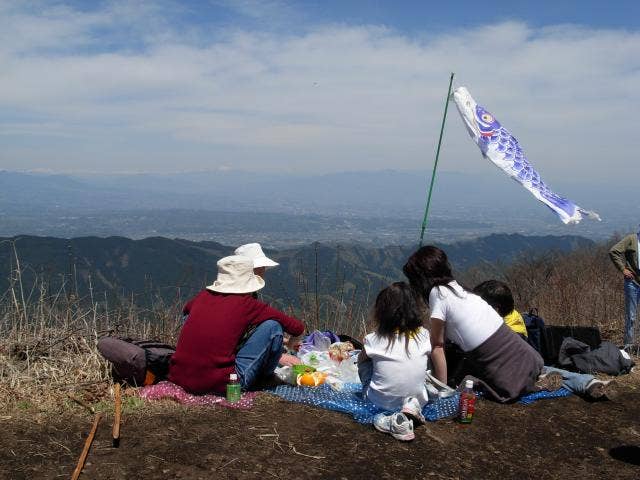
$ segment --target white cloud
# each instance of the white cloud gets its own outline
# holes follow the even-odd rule
[[[146,4],[113,3],[98,11],[82,12],[63,6],[28,10],[0,2],[0,112],[0,168],[103,169],[169,170],[227,166],[250,169],[321,171],[388,168],[431,168],[450,70],[456,71],[456,84],[463,85],[519,138],[529,157],[547,179],[570,177],[587,179],[618,178],[620,170],[630,179],[640,176],[640,163],[632,160],[639,150],[636,113],[640,105],[640,32],[590,29],[566,25],[533,30],[524,23],[509,22],[417,38],[378,26],[323,26],[295,35],[236,30],[210,32],[203,26],[186,30],[170,25],[163,10]],[[442,157],[442,169],[471,171],[489,168],[467,136],[454,108],[450,109]],[[259,15],[248,1],[242,7]]]

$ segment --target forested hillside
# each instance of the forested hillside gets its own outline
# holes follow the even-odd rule
[[[0,240],[0,291],[5,292],[22,282],[22,291],[32,297],[39,295],[71,295],[81,300],[93,297],[94,301],[132,299],[139,305],[149,305],[157,301],[167,302],[180,301],[212,282],[216,274],[216,260],[232,253],[234,248],[214,242],[197,242],[159,237],[136,240],[119,237],[87,237],[68,239],[45,237],[20,236]],[[384,284],[402,278],[401,267],[416,246],[373,248],[357,245],[329,245],[314,243],[303,247],[266,252],[282,265],[268,272],[264,298],[282,305],[300,307],[315,302],[315,297],[334,300],[338,306],[348,303],[366,303]],[[567,251],[594,244],[590,240],[573,236],[556,237],[552,236],[491,235],[486,237],[444,246],[455,269],[460,272],[472,267],[496,269],[496,264],[506,265],[521,256],[533,256],[552,251]]]

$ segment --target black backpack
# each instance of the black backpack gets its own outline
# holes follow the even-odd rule
[[[167,378],[170,360],[175,350],[173,346],[153,340],[134,340],[130,338],[102,337],[98,341],[97,347],[99,351],[112,365],[112,373],[114,381],[127,383],[133,386],[140,386],[154,383]]]
[[[592,349],[596,348],[600,345],[601,341],[600,333],[598,327],[545,325],[543,318],[539,316],[537,308],[532,308],[529,313],[522,315],[527,329],[528,336],[527,340],[529,344],[541,354],[545,365],[552,366],[558,364],[558,358],[562,343],[566,337],[572,337],[586,343]]]
[[[545,323],[542,317],[538,316],[538,308],[532,308],[529,312],[523,315],[523,319],[526,327],[528,336],[527,341],[534,349],[544,356],[544,333]]]

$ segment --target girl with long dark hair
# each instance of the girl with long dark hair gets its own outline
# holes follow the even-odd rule
[[[365,336],[363,349],[359,358],[359,371],[365,397],[380,408],[393,413],[389,415],[380,414],[374,418],[374,426],[379,430],[389,434],[400,440],[410,440],[414,438],[413,422],[425,422],[421,411],[428,399],[425,381],[431,344],[428,331],[423,327],[424,313],[424,303],[413,291],[409,285],[403,282],[397,282],[384,289],[378,294],[373,311],[374,331]]]
[[[539,389],[535,384],[542,371],[543,361],[540,355],[525,341],[507,327],[497,312],[480,297],[466,290],[455,280],[445,252],[436,246],[425,246],[416,251],[402,268],[412,287],[426,302],[430,310],[429,328],[432,346],[431,359],[435,375],[442,382],[447,382],[447,364],[444,352],[445,339],[452,341],[466,353],[472,373],[491,397],[500,402],[513,401],[521,395]]]

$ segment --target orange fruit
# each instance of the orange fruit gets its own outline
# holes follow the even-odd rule
[[[322,372],[319,372],[315,372],[305,373],[297,376],[297,384],[301,386],[312,386],[310,387],[321,385],[325,381],[327,374]]]

